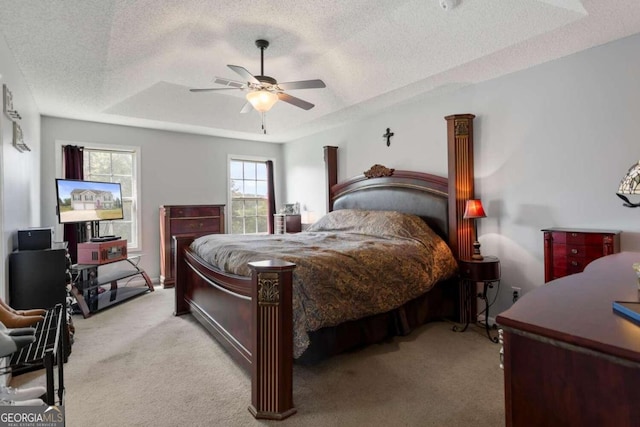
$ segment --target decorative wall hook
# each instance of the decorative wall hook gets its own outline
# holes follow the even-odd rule
[[[3,110],[7,117],[13,121],[22,119],[17,110],[14,109],[13,102],[13,96],[11,92],[5,84],[3,84]]]
[[[385,139],[386,137],[386,145],[389,146],[390,146],[390,138],[395,135],[393,134],[395,133],[391,132],[390,128],[388,128],[387,127],[386,132],[383,136]]]
[[[32,151],[24,141],[24,138],[22,130],[19,124],[14,121],[13,124],[13,145],[19,152]]]

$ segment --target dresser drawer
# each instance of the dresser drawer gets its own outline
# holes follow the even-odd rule
[[[576,257],[568,256],[566,257],[560,257],[554,258],[553,265],[553,279],[576,273],[580,272],[593,260],[582,257]]]
[[[577,273],[582,272],[588,263],[593,260],[588,260],[584,258],[578,258],[569,256],[567,259],[567,274],[573,274]]]
[[[183,207],[171,208],[171,218],[182,218],[205,217],[211,217],[220,216],[221,211],[219,206],[187,206]]]
[[[554,243],[566,244],[581,245],[602,245],[603,240],[607,234],[591,233],[569,232],[552,232],[552,238]]]
[[[552,240],[553,244],[566,244],[567,234],[566,232],[552,232],[554,233],[550,233]]]
[[[569,257],[586,259],[590,261],[598,258],[604,256],[603,251],[602,240],[598,244],[594,245],[586,245],[566,244],[566,255]]]
[[[583,245],[598,245],[602,246],[604,235],[596,233],[587,233],[571,232],[567,232],[566,235],[566,244]]]
[[[204,232],[213,233],[220,233],[220,222],[218,218],[187,218],[183,219],[171,219],[171,231],[173,234],[196,233]]]

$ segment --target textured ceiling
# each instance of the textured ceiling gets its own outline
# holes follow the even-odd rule
[[[286,0],[278,1],[256,0],[213,1],[201,0],[0,0],[0,28],[31,89],[42,115],[267,141],[286,141],[370,114],[396,103],[430,91],[440,91],[476,83],[640,32],[640,1],[634,0],[511,0],[505,1],[457,0],[457,7],[444,12],[437,0]],[[266,116],[268,135],[261,135],[261,117],[257,112],[239,113],[245,102],[243,91],[192,93],[188,88],[215,87],[213,76],[240,79],[226,64],[241,65],[254,74],[260,74],[260,52],[253,42],[262,37],[272,43],[265,53],[265,73],[281,82],[322,78],[328,88],[287,92],[317,105],[309,112],[279,101]]]

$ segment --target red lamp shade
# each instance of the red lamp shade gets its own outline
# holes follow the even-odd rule
[[[463,218],[466,219],[484,218],[486,215],[482,205],[481,200],[477,199],[471,199],[466,202],[465,212],[464,213]]]

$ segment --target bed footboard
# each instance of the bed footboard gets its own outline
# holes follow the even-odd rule
[[[256,418],[273,419],[283,419],[295,413],[292,396],[293,364],[292,274],[295,264],[282,261],[265,261],[249,263],[252,273],[252,278],[229,275],[213,270],[188,249],[195,236],[174,236],[176,276],[174,316],[190,313],[210,332],[238,363],[251,372],[252,394],[249,410]]]

